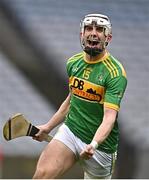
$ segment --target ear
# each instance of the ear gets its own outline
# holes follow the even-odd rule
[[[106,43],[105,45],[108,46],[109,43],[112,39],[112,34],[109,34],[107,37],[105,44]]]
[[[81,33],[80,31],[80,37],[84,36],[83,35],[82,31]]]
[[[107,40],[109,43],[112,39],[112,34],[109,34],[107,38]]]
[[[80,38],[82,42],[83,37],[83,33],[81,31],[80,34]]]

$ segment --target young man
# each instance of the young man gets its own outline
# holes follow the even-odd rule
[[[59,124],[63,122],[53,139],[47,146],[42,153],[39,159],[34,177],[39,179],[46,178],[58,178],[78,161],[79,161],[84,171],[84,178],[98,179],[103,178],[109,179],[111,178],[114,166],[118,144],[118,135],[119,133],[118,128],[117,115],[120,107],[120,103],[124,93],[127,83],[125,70],[119,61],[114,58],[106,49],[106,47],[112,38],[112,29],[110,21],[107,16],[100,14],[90,14],[85,16],[80,25],[81,29],[80,38],[83,52],[73,56],[68,60],[67,67],[69,78],[69,82],[70,92],[68,96],[54,115],[47,124],[39,126],[40,131],[34,139],[41,141],[44,139],[42,134],[48,133]]]

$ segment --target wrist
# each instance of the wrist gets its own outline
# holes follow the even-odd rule
[[[50,125],[47,123],[46,125],[45,123],[44,130],[47,134],[50,133],[51,129]]]
[[[99,148],[98,147],[98,143],[94,140],[89,144],[95,149]]]

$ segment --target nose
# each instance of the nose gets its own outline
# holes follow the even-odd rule
[[[96,27],[94,25],[91,32],[92,35],[97,35]]]

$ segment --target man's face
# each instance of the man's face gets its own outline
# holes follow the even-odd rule
[[[105,35],[104,34],[104,28],[101,26],[97,26],[99,25],[91,24],[93,25],[89,25],[85,26],[83,37],[84,39],[85,46],[92,49],[101,49],[101,50],[103,49],[103,45],[106,39]]]

